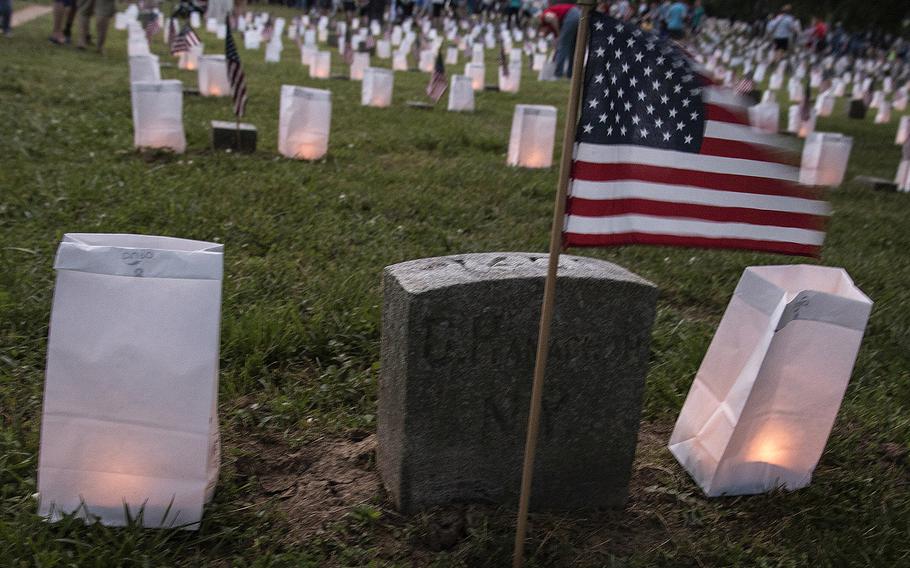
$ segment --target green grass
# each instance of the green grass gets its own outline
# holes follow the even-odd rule
[[[247,120],[259,127],[259,152],[249,156],[210,151],[208,121],[231,118],[229,100],[185,97],[184,119],[189,145],[186,155],[139,155],[133,148],[124,33],[113,32],[107,57],[50,46],[45,40],[50,22],[46,17],[17,30],[15,37],[0,44],[0,566],[412,566],[504,566],[510,560],[513,512],[475,507],[401,518],[376,491],[367,503],[332,517],[323,530],[303,534],[287,501],[263,489],[277,463],[293,471],[295,454],[326,440],[358,438],[373,431],[379,359],[380,275],[383,266],[409,259],[465,252],[546,250],[556,172],[513,169],[504,162],[514,103],[554,104],[563,113],[566,83],[540,83],[526,67],[520,94],[479,93],[474,115],[408,109],[405,100],[424,100],[425,73],[396,73],[393,109],[360,108],[360,82],[309,80],[289,41],[280,64],[265,64],[263,52],[242,52],[251,95]],[[748,265],[801,262],[791,258],[745,253],[638,247],[582,251],[618,263],[657,283],[661,290],[632,495],[626,511],[583,516],[533,516],[529,552],[532,566],[910,566],[910,475],[907,454],[910,437],[910,195],[877,193],[849,183],[830,193],[835,212],[821,263],[844,268],[876,303],[849,389],[811,486],[798,492],[706,500],[665,448],[674,419],[741,272]],[[53,286],[52,256],[64,231],[158,234],[223,242],[226,250],[220,382],[220,419],[225,442],[221,482],[199,532],[84,527],[78,520],[49,525],[36,517],[35,484],[47,326]],[[315,164],[284,159],[276,151],[278,98],[281,84],[314,86],[334,92],[329,156]],[[900,154],[893,142],[897,118],[886,126],[846,119],[842,100],[833,118],[819,119],[819,130],[849,133],[855,141],[848,175],[893,176]],[[195,86],[194,74],[167,67],[162,74]],[[457,516],[455,540],[438,537],[453,513]],[[203,33],[209,51],[220,52],[222,43]],[[488,52],[488,81],[494,80],[495,56]],[[344,72],[335,53],[335,73]]]

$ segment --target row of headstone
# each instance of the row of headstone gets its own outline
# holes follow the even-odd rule
[[[852,146],[852,139],[839,133],[815,132],[816,118],[832,116],[838,98],[845,96],[852,85],[848,117],[865,119],[867,108],[877,109],[873,121],[878,124],[890,123],[892,108],[901,111],[906,110],[910,89],[905,68],[872,61],[830,56],[820,58],[812,54],[799,54],[776,61],[774,51],[765,39],[744,40],[740,37],[727,36],[723,47],[716,36],[697,47],[697,56],[714,78],[731,87],[735,82],[735,67],[755,84],[768,80],[759,103],[749,108],[749,119],[753,127],[766,134],[777,133],[780,119],[780,108],[776,93],[783,88],[791,103],[786,118],[786,131],[804,139],[799,181],[807,185],[836,187],[842,184]],[[895,139],[896,144],[904,144],[910,131],[910,117],[902,117]],[[805,108],[808,88],[820,89],[818,95],[809,108]],[[791,74],[785,85],[788,69]],[[899,168],[898,179],[904,170]],[[898,79],[905,84],[898,87]]]

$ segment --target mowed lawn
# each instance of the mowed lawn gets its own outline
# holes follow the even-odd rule
[[[248,156],[210,150],[208,121],[232,119],[229,99],[184,97],[187,154],[139,153],[133,149],[125,33],[113,32],[106,57],[51,46],[45,39],[51,22],[45,17],[16,30],[14,38],[0,40],[0,566],[505,566],[510,560],[514,514],[509,508],[458,506],[403,518],[391,508],[378,484],[373,455],[380,332],[380,274],[384,266],[409,259],[466,252],[546,250],[556,172],[508,168],[505,157],[513,108],[516,103],[555,104],[563,121],[567,83],[539,83],[526,62],[520,94],[477,93],[477,113],[461,114],[407,108],[407,100],[423,100],[428,74],[397,72],[392,109],[361,108],[359,82],[309,79],[292,42],[286,40],[281,64],[264,64],[264,51],[241,51],[251,96],[246,120],[259,127],[259,151]],[[749,265],[815,262],[762,254],[645,247],[574,251],[619,263],[656,283],[660,289],[639,451],[626,510],[593,514],[533,516],[528,550],[531,566],[908,566],[910,558],[910,194],[879,193],[849,182],[829,194],[835,210],[821,264],[843,267],[876,303],[849,388],[811,486],[798,492],[707,500],[665,448],[674,420],[742,270]],[[220,484],[198,532],[85,527],[79,520],[49,525],[36,516],[36,476],[46,340],[54,279],[54,251],[64,232],[118,232],[154,234],[224,242],[225,263],[219,411],[224,445]],[[329,155],[315,164],[286,159],[276,154],[279,94],[282,83],[330,89],[334,95]],[[819,130],[849,133],[855,140],[847,178],[862,174],[893,178],[901,151],[894,145],[897,117],[887,126],[846,119],[843,99],[832,118],[819,119]],[[169,67],[161,73],[195,88],[196,74]],[[208,52],[222,53],[223,43],[200,31]],[[487,52],[488,81],[494,81],[496,53]],[[340,56],[333,52],[334,73],[345,73]],[[159,38],[152,50],[172,62]]]

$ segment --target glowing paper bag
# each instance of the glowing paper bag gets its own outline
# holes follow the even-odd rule
[[[138,82],[131,83],[131,100],[134,136],[134,147],[139,148],[152,148],[169,149],[177,153],[183,153],[187,147],[183,123],[182,108],[183,97],[182,82],[175,80]]]
[[[669,449],[708,496],[754,494],[782,487],[791,491],[806,486],[820,458],[851,375],[873,302],[858,289],[843,269],[808,265],[748,267],[742,276],[690,390],[670,440]]]
[[[223,249],[220,244],[163,237],[115,234],[67,234],[58,248],[55,264],[57,275],[51,314],[38,472],[39,513],[54,522],[67,512],[111,526],[125,525],[129,517],[141,517],[143,526],[197,528],[205,504],[212,497],[219,467],[217,404],[220,316]]]

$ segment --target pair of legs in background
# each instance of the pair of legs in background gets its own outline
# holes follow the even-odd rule
[[[102,52],[111,19],[115,11],[115,5],[114,0],[77,0],[77,12],[79,20],[79,35],[77,43],[77,48],[84,49],[90,44],[90,21],[93,14],[95,18],[96,46],[98,52]]]

